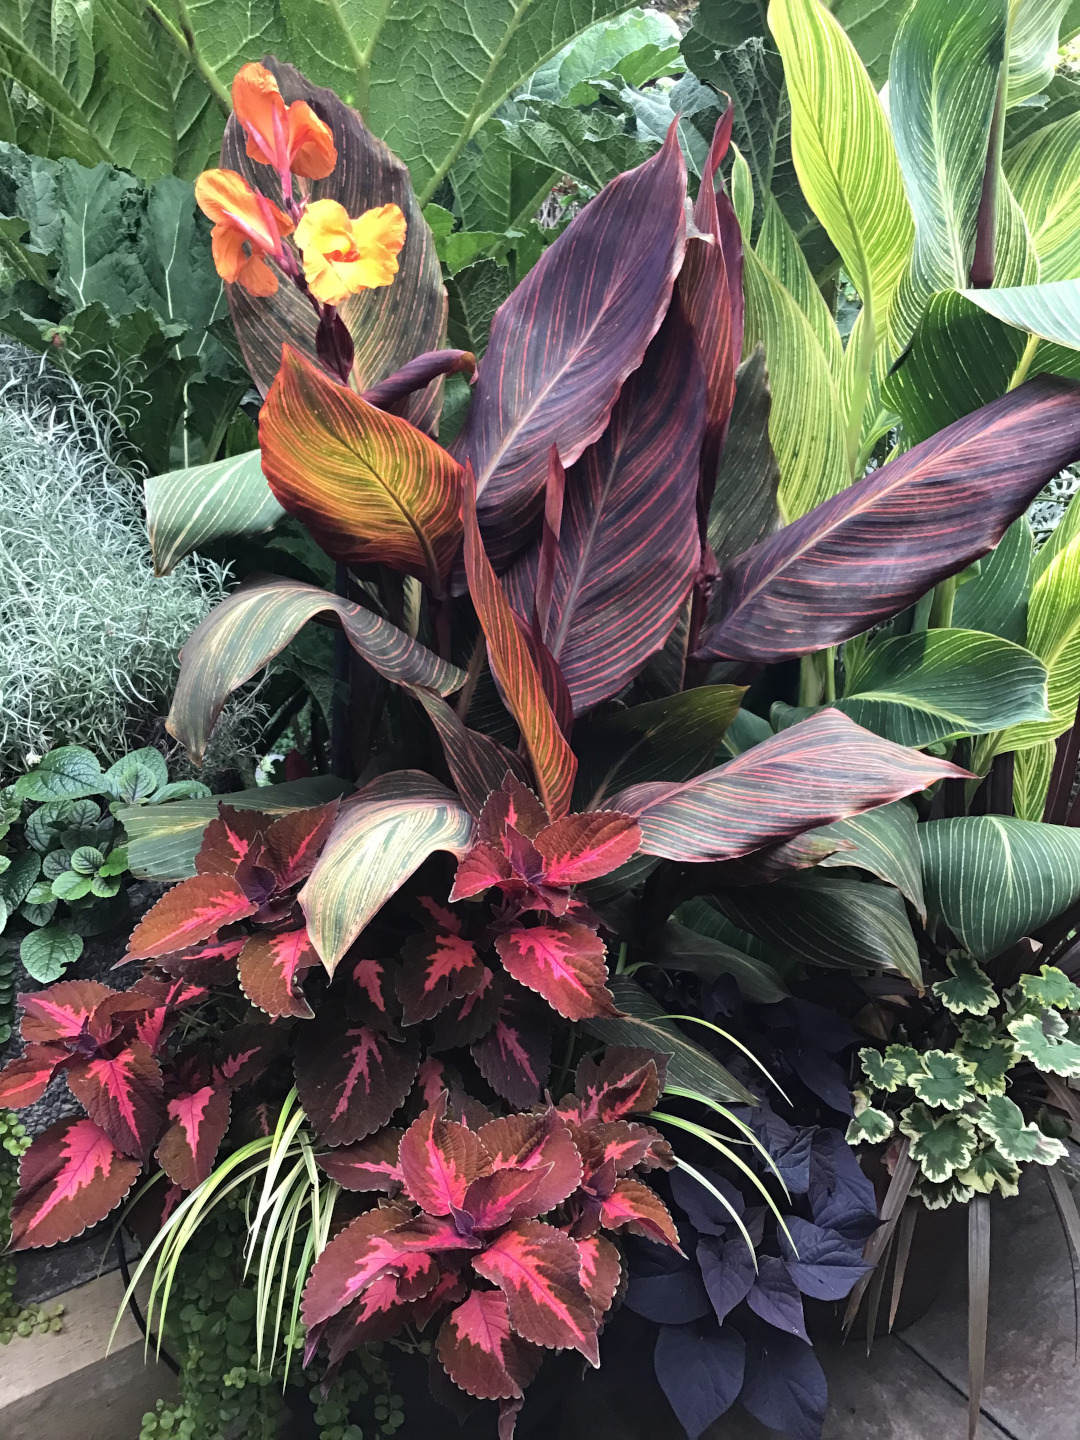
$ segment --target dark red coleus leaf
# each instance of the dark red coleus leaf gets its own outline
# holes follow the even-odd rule
[[[454,997],[460,999],[476,990],[484,978],[485,967],[478,956],[474,944],[460,934],[460,922],[451,912],[426,901],[434,926],[407,941],[402,950],[402,962],[397,975],[397,993],[403,1007],[402,1023],[407,1026],[435,1017]]]
[[[700,546],[697,505],[700,451],[705,430],[705,381],[695,339],[676,296],[640,367],[627,380],[604,433],[584,454],[568,475],[544,639],[568,687],[574,716],[621,691],[669,637],[699,566]],[[527,616],[539,602],[536,591],[543,537],[508,574],[505,586],[514,609]]]
[[[297,1040],[293,1067],[300,1100],[320,1139],[332,1147],[359,1141],[384,1126],[411,1089],[419,1065],[419,1051],[415,1039],[395,1040],[372,1026],[329,1014],[325,1020],[321,1014],[317,1020],[301,1028]]]
[[[515,1114],[495,1119],[480,1128],[479,1137],[490,1158],[494,1173],[509,1166],[541,1173],[543,1178],[532,1197],[533,1214],[541,1215],[559,1205],[577,1189],[582,1180],[582,1161],[566,1123],[556,1111],[550,1109],[542,1113]]]
[[[362,1215],[331,1240],[316,1262],[304,1291],[302,1313],[304,1323],[309,1329],[331,1318],[393,1264],[400,1256],[398,1249],[386,1240],[386,1234],[407,1220],[412,1211],[407,1206],[393,1204],[371,1210]]]
[[[642,833],[642,853],[688,862],[704,862],[735,857],[788,839],[802,832],[918,792],[941,778],[968,778],[968,773],[945,761],[883,740],[830,707],[767,739],[723,765],[682,784],[650,783],[632,786],[612,798],[612,807],[637,817]]]
[[[601,1225],[608,1229],[627,1228],[630,1232],[679,1249],[678,1233],[669,1212],[660,1197],[649,1186],[626,1176],[617,1181],[610,1195],[603,1199],[600,1214]]]
[[[544,863],[544,883],[550,885],[574,885],[608,874],[635,854],[640,843],[640,831],[633,818],[608,811],[568,815],[541,830],[532,840]]]
[[[254,914],[258,907],[235,878],[217,873],[203,873],[181,882],[166,893],[147,913],[134,930],[128,946],[126,959],[149,959],[187,948],[207,939],[222,927]]]
[[[350,977],[351,985],[363,998],[364,1002],[382,1017],[388,1016],[388,995],[389,977],[386,965],[381,961],[368,957],[360,957],[352,966]]]
[[[338,815],[340,802],[336,799],[323,806],[288,813],[275,820],[266,832],[264,844],[266,861],[275,872],[279,889],[286,890],[297,884],[310,874]]]
[[[431,1216],[445,1216],[464,1208],[465,1197],[473,1181],[491,1170],[490,1160],[478,1136],[464,1125],[444,1119],[447,1097],[445,1091],[408,1129],[402,1137],[399,1154],[399,1166],[406,1189],[414,1201]]]
[[[292,1016],[303,1019],[311,1019],[314,1013],[296,982],[302,974],[319,963],[319,957],[309,937],[305,926],[298,929],[256,934],[248,938],[239,957],[239,978],[242,989],[252,1002],[272,1017]]]
[[[230,1091],[210,1085],[202,1087],[196,1091],[179,1095],[166,1104],[169,1126],[156,1149],[156,1156],[171,1181],[186,1190],[191,1190],[204,1181],[212,1171],[218,1150],[229,1126],[231,1104]]]
[[[634,1113],[647,1113],[654,1108],[664,1088],[667,1057],[645,1049],[619,1046],[608,1046],[600,1059],[585,1057],[577,1064],[575,1092],[579,1099],[578,1114],[581,1121],[613,1121]]]
[[[253,850],[257,851],[261,846],[263,838],[273,822],[270,816],[262,812],[230,806],[222,802],[218,806],[218,815],[206,826],[195,860],[196,874],[235,875],[239,865]]]
[[[236,979],[237,961],[248,937],[242,935],[224,940],[214,937],[205,942],[158,958],[156,964],[169,975],[195,983],[211,986],[224,986]]]
[[[73,1238],[108,1215],[126,1197],[141,1169],[140,1161],[124,1155],[100,1127],[89,1119],[63,1120],[36,1138],[20,1162],[20,1184],[11,1212],[12,1248],[17,1250],[52,1245]]]
[[[575,218],[496,313],[465,426],[453,450],[476,471],[481,518],[495,564],[503,564],[522,548],[541,505],[551,443],[557,443],[563,464],[568,466],[603,432],[623,382],[638,366],[668,307],[685,246],[685,170],[674,124],[661,151],[639,168],[617,177]]]
[[[282,1026],[253,1023],[238,1026],[221,1037],[214,1051],[213,1065],[216,1076],[234,1090],[241,1088],[259,1077],[286,1046],[289,1037]]]
[[[39,992],[18,994],[17,1003],[22,1012],[21,1036],[28,1044],[52,1042],[78,1038],[99,1004],[116,993],[106,986],[95,981],[63,981]]]
[[[504,850],[507,827],[532,840],[545,827],[551,823],[548,813],[535,793],[511,775],[506,774],[500,787],[489,796],[482,810],[477,827],[478,840]]]
[[[145,1159],[158,1137],[164,1114],[162,1095],[163,1082],[160,1068],[147,1044],[133,1039],[115,1055],[100,1054],[92,1058],[73,1060],[67,1071],[68,1086],[94,1122],[106,1133],[117,1148],[125,1154]]]
[[[606,946],[596,933],[587,926],[563,919],[551,924],[511,930],[496,937],[496,948],[505,968],[519,982],[539,994],[559,1013],[572,1020],[620,1014],[607,987]]]
[[[58,1066],[62,1065],[70,1059],[70,1051],[59,1045],[30,1045],[21,1056],[13,1059],[0,1072],[0,1108],[23,1108],[40,1099]]]
[[[385,1128],[357,1144],[342,1147],[316,1157],[318,1165],[335,1181],[345,1189],[358,1192],[379,1191],[392,1195],[396,1194],[402,1189],[403,1177],[398,1161],[400,1143],[404,1132],[394,1128]]]
[[[1080,454],[1080,385],[1044,374],[950,425],[755,546],[724,570],[714,621],[701,640],[700,656],[771,662],[840,642],[901,611],[943,579],[954,574],[993,548],[1046,482]]]
[[[525,1341],[511,1329],[506,1296],[498,1289],[472,1292],[444,1321],[436,1342],[438,1356],[450,1378],[463,1390],[477,1398],[487,1400],[520,1398],[536,1374],[542,1359],[542,1351]]]
[[[622,1268],[621,1256],[615,1245],[602,1236],[592,1236],[577,1241],[580,1263],[580,1280],[598,1317],[606,1313],[612,1304],[621,1280]]]
[[[472,1261],[475,1272],[499,1287],[506,1297],[511,1326],[523,1338],[547,1348],[577,1348],[594,1367],[599,1365],[596,1316],[580,1278],[581,1261],[575,1242],[556,1228],[534,1220],[521,1220],[505,1230]]]
[[[433,1049],[440,1050],[472,1044],[488,1033],[497,1020],[504,997],[504,983],[501,976],[497,977],[492,970],[484,966],[480,981],[475,989],[459,1001],[453,1001],[440,1013],[436,1022]]]
[[[136,982],[128,996],[140,991],[153,1001],[153,1008],[134,1016],[134,1036],[147,1045],[155,1055],[160,1054],[182,1008],[203,1001],[209,993],[205,986],[182,980],[171,983],[158,981],[150,977],[145,977]]]
[[[547,1175],[546,1169],[532,1169],[510,1166],[480,1177],[468,1187],[460,1213],[454,1217],[459,1227],[469,1234],[498,1230],[518,1217],[533,1217],[540,1211],[535,1198]]]
[[[525,1108],[538,1103],[550,1072],[551,1030],[520,991],[508,989],[502,998],[494,1026],[471,1046],[471,1054],[486,1081],[501,1096],[517,1107]]]

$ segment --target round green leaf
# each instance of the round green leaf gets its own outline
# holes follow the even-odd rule
[[[32,978],[43,984],[48,984],[58,979],[65,969],[77,960],[83,949],[83,940],[66,928],[59,925],[48,925],[23,937],[20,947],[20,958],[25,968]]]
[[[72,853],[70,861],[70,868],[78,874],[86,876],[92,875],[97,872],[105,861],[105,854],[95,846],[81,846]]]
[[[71,853],[65,849],[50,851],[44,858],[42,865],[42,872],[46,879],[53,880],[63,873],[71,869]]]
[[[122,757],[105,772],[105,781],[109,793],[130,804],[138,803],[148,799],[169,783],[166,762],[158,750],[148,747],[130,753]]]
[[[67,870],[55,878],[52,882],[52,894],[58,899],[69,902],[83,898],[90,893],[92,880],[90,876],[83,875],[71,870]]]
[[[44,757],[37,768],[16,780],[15,789],[18,799],[41,802],[77,798],[101,793],[105,787],[99,762],[91,752],[80,746],[70,745],[51,751]]]
[[[0,877],[0,891],[10,910],[14,910],[25,900],[28,893],[40,873],[41,861],[39,856],[34,850],[22,851],[13,857],[10,865]]]

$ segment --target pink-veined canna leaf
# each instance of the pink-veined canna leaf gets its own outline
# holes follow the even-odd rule
[[[767,739],[719,767],[681,784],[649,783],[634,786],[611,798],[613,808],[636,817],[642,832],[641,852],[686,862],[703,862],[734,857],[788,839],[802,832],[921,791],[941,778],[966,778],[969,774],[954,765],[875,736],[830,707]]]
[[[20,1185],[11,1212],[12,1248],[17,1250],[50,1246],[73,1238],[108,1215],[126,1197],[141,1169],[141,1162],[123,1154],[104,1131],[90,1119],[61,1120],[37,1137],[20,1161]]]

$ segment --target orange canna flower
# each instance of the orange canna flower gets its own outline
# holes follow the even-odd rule
[[[306,280],[313,295],[324,304],[340,305],[350,294],[391,284],[398,269],[397,256],[405,242],[406,220],[399,206],[391,203],[371,209],[354,220],[337,201],[325,199],[309,203],[299,221],[295,239],[302,253]]]
[[[286,106],[274,76],[260,63],[248,63],[241,68],[233,81],[232,94],[234,112],[247,137],[246,153],[252,160],[272,166],[283,178],[290,173],[310,179],[321,179],[330,175],[337,162],[337,151],[330,129],[303,100]]]
[[[282,238],[294,229],[293,221],[265,197],[255,192],[238,173],[220,168],[201,172],[195,184],[195,197],[201,209],[214,223],[211,239],[214,262],[219,275],[229,283],[238,283],[255,296],[273,295],[278,289],[278,279],[267,263],[265,256],[282,256]]]

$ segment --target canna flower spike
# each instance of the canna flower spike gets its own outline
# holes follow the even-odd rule
[[[266,198],[253,190],[239,174],[230,170],[212,169],[201,173],[195,184],[195,197],[201,209],[214,223],[211,239],[214,262],[219,275],[229,283],[238,283],[252,295],[272,296],[278,290],[278,278],[267,263],[268,256],[289,267],[282,241],[294,228],[293,220]]]
[[[405,242],[406,219],[397,205],[390,203],[368,210],[354,220],[337,201],[325,199],[308,203],[298,223],[295,239],[302,253],[305,278],[312,294],[323,304],[340,305],[350,294],[391,284],[398,270],[397,257]]]
[[[246,154],[253,160],[273,167],[281,177],[284,197],[291,198],[292,190],[291,175],[312,179],[323,179],[330,175],[337,163],[337,150],[330,130],[305,101],[297,101],[287,106],[272,73],[260,63],[247,63],[239,70],[233,82],[232,97],[234,112],[247,137]]]

